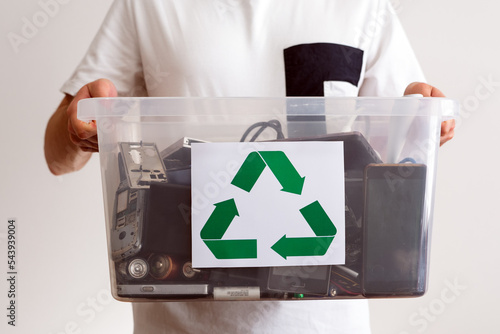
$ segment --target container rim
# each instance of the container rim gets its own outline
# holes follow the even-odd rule
[[[256,109],[249,112],[247,108],[269,105],[282,108],[287,113],[297,116],[308,116],[316,114],[336,116],[348,115],[369,116],[437,116],[443,119],[453,119],[459,116],[460,105],[458,101],[450,98],[442,97],[422,97],[409,96],[405,97],[275,97],[112,97],[83,99],[78,102],[77,111],[77,118],[87,122],[101,118],[132,116],[168,117],[173,116],[215,116],[240,115],[269,115],[271,109],[265,110]],[[200,108],[210,108],[210,113],[199,113]],[[232,109],[245,104],[245,108]],[[276,107],[272,110],[276,114]]]

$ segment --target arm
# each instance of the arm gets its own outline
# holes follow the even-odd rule
[[[404,95],[415,94],[421,94],[425,97],[445,97],[445,95],[438,89],[430,85],[424,83],[414,82],[409,85],[406,89]],[[442,145],[454,137],[455,121],[454,119],[442,122],[441,126],[441,130],[440,145]]]
[[[99,79],[82,87],[74,97],[66,95],[59,106],[50,119],[46,127],[44,150],[47,164],[51,172],[55,175],[59,175],[79,170],[87,163],[91,156],[92,152],[98,152],[97,131],[95,122],[86,123],[77,119],[77,105],[78,101],[85,98],[100,97],[113,97],[117,95],[115,86],[109,80],[103,79]]]

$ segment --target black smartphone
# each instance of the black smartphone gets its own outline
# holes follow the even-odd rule
[[[426,169],[424,164],[371,164],[366,167],[364,175],[365,197],[363,228],[363,253],[362,292],[365,297],[412,296],[423,295],[426,287],[427,249],[426,245],[427,241],[426,225],[424,224]]]

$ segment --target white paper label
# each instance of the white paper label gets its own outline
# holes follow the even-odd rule
[[[332,265],[345,263],[345,208],[343,142],[261,142],[257,143],[204,143],[192,145],[192,254],[193,266],[199,268],[222,267],[250,267],[304,265]]]

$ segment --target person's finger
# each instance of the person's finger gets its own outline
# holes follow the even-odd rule
[[[455,124],[456,126],[455,120],[451,120],[445,121],[441,123],[441,129],[440,146],[441,146],[445,143],[453,138],[455,133]]]
[[[98,152],[98,149],[93,148],[81,147],[80,149],[85,152],[96,153]]]
[[[87,141],[83,141],[79,143],[79,148],[85,151],[99,152],[98,151],[98,145]]]
[[[83,150],[84,149],[91,149],[97,152],[98,150],[98,143],[93,141],[87,140],[83,140],[79,138],[75,135],[74,134],[70,134],[70,139],[73,144],[79,148]]]
[[[419,82],[414,82],[407,86],[406,91],[405,89],[404,95],[419,94],[423,95],[425,97],[445,97],[445,95],[438,89],[437,88],[425,83]]]
[[[437,88],[425,83],[417,82],[409,84],[404,93],[406,95],[416,94],[420,94],[424,97],[445,97],[445,95]],[[441,123],[440,146],[450,140],[454,137],[455,120],[449,120]]]
[[[99,79],[84,86],[80,89],[69,106],[67,111],[68,119],[68,131],[73,134],[82,139],[87,139],[96,135],[97,131],[95,122],[83,122],[77,118],[77,107],[78,101],[86,98],[105,97],[113,97],[117,96],[117,92],[113,83],[106,79]]]

